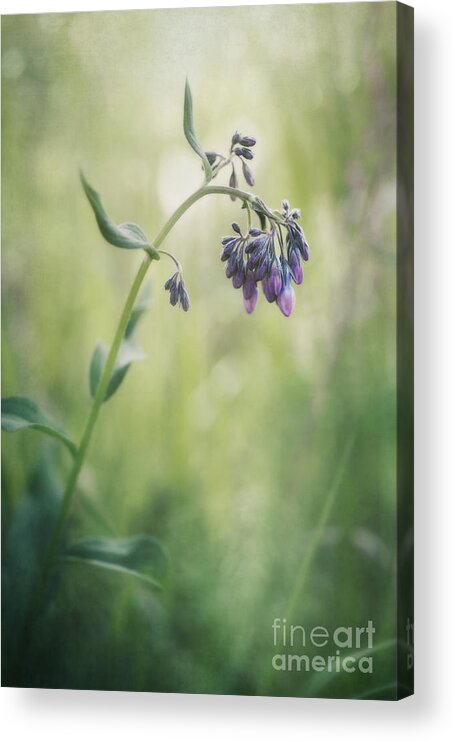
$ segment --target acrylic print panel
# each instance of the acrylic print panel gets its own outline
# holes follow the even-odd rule
[[[3,684],[20,686],[194,693],[394,699],[412,693],[411,387],[412,351],[412,73],[412,13],[389,2],[12,16],[3,18],[3,214]]]

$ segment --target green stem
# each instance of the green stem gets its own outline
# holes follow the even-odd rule
[[[112,373],[123,337],[140,288],[151,263],[154,258],[154,253],[149,252],[145,256],[139,268],[126,300],[102,374],[72,467],[53,529],[45,558],[42,572],[31,605],[29,618],[33,618],[33,614],[41,600],[56,557],[59,545],[70,509],[81,469],[83,465],[91,439]],[[152,244],[157,250],[180,218],[193,204],[206,195],[215,194],[235,195],[251,203],[256,198],[253,194],[225,186],[214,186],[204,185],[184,201],[171,216],[158,234]]]

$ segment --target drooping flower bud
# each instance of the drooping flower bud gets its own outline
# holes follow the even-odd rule
[[[232,170],[231,175],[229,181],[229,187],[237,189],[238,187],[238,181],[234,166],[232,166]],[[230,197],[231,201],[235,201],[237,197],[233,194],[230,194]]]
[[[238,143],[244,147],[253,147],[256,143],[256,139],[253,137],[247,136],[243,136],[239,139]]]
[[[232,146],[233,146],[239,143],[241,139],[241,135],[237,130],[232,137]]]
[[[291,280],[289,267],[286,261],[282,259],[282,264],[283,282],[281,290],[276,299],[277,304],[284,316],[289,317],[293,310],[295,303],[295,293],[291,283]]]
[[[237,156],[247,158],[245,159],[252,160],[254,156],[253,152],[249,149],[245,147],[235,147],[234,152]]]
[[[256,282],[254,277],[252,273],[248,270],[243,287],[243,294],[245,299],[249,299],[253,295],[256,288]]]
[[[176,271],[166,282],[164,288],[169,291],[169,296],[170,304],[173,306],[180,304],[185,312],[189,310],[190,306],[190,301],[180,271]]]
[[[228,278],[232,278],[236,270],[237,266],[237,254],[234,250],[228,259],[226,269],[226,277]]]
[[[218,155],[216,152],[212,151],[206,151],[205,154],[208,160],[210,165],[213,165],[215,162],[218,156]]]
[[[180,303],[182,307],[182,309],[186,312],[189,310],[190,306],[190,302],[188,292],[187,292],[185,287],[183,281],[180,283],[179,290],[179,295]]]
[[[263,292],[266,298],[269,303],[275,302],[276,298],[276,294],[270,285],[270,281],[269,276],[265,276],[265,277],[262,281],[262,286]]]
[[[237,264],[236,269],[232,277],[232,283],[234,288],[237,289],[241,288],[243,286],[245,279],[245,270],[243,262],[243,258],[240,254],[237,259]]]
[[[241,235],[241,230],[239,224],[235,222],[233,222],[231,226],[234,232],[235,232],[240,235]]]
[[[242,169],[244,178],[247,184],[252,188],[255,184],[255,180],[252,171],[244,160],[242,160]]]
[[[245,309],[249,315],[255,310],[257,304],[258,296],[258,289],[255,283],[253,289],[247,297],[245,294],[245,288],[246,284],[245,282],[243,292],[243,301]]]
[[[302,283],[303,279],[303,269],[300,263],[298,251],[294,249],[290,251],[289,258],[289,263],[290,269],[294,282],[298,285]]]
[[[280,265],[276,257],[275,257],[270,268],[269,275],[269,283],[271,291],[273,291],[275,299],[278,296],[281,290],[283,281],[282,274],[282,270]]]
[[[225,244],[224,248],[221,254],[221,259],[224,263],[229,258],[235,248],[236,242],[233,238],[226,244]]]

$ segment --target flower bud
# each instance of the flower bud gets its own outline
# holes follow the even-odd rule
[[[231,254],[234,249],[236,242],[235,240],[231,240],[230,242],[226,244],[221,254],[221,261],[223,262],[227,261]]]
[[[246,182],[252,188],[255,184],[255,180],[253,174],[251,170],[245,161],[242,161],[242,165],[243,175]]]
[[[227,262],[226,270],[226,274],[227,278],[231,278],[234,274],[237,268],[237,253],[233,252],[230,256]]]
[[[286,261],[283,261],[283,282],[281,290],[276,299],[276,303],[283,314],[287,317],[292,313],[295,303],[295,293],[291,283],[289,267]]]
[[[234,135],[232,137],[232,146],[239,143],[241,139],[242,138],[240,133],[237,130]]]
[[[234,288],[237,289],[241,288],[243,286],[245,279],[245,273],[244,269],[243,264],[239,266],[238,267],[236,271],[232,277],[232,283]]]
[[[289,258],[289,264],[293,280],[294,280],[297,285],[301,284],[303,280],[303,269],[300,262],[297,250],[291,250]]]
[[[176,305],[179,299],[179,289],[177,284],[173,284],[170,289],[170,297],[169,299],[172,306]]]
[[[239,139],[238,143],[244,147],[253,147],[256,143],[256,138],[247,136],[243,136]]]
[[[262,286],[263,292],[268,302],[271,303],[275,301],[276,299],[276,295],[275,291],[271,288],[269,276],[266,276],[262,281]]]
[[[233,230],[234,231],[240,235],[241,235],[241,230],[239,224],[235,222],[233,222],[231,226]]]
[[[205,154],[210,165],[212,166],[215,162],[218,156],[216,152],[212,151],[206,151]]]
[[[179,289],[179,296],[181,305],[183,310],[186,312],[188,311],[190,307],[190,303],[188,294],[182,280],[180,284]]]
[[[255,284],[252,294],[247,298],[244,294],[243,299],[244,307],[248,314],[250,314],[254,311],[257,304],[258,296],[258,290]]]
[[[282,271],[277,259],[275,258],[270,269],[269,276],[269,280],[270,286],[275,294],[275,298],[280,293],[282,286],[283,281],[282,276]]]
[[[244,157],[245,159],[252,160],[254,156],[254,155],[251,151],[251,150],[245,147],[242,147],[240,152],[240,156]]]
[[[234,167],[232,167],[232,170],[231,175],[229,181],[229,187],[237,189],[238,187],[238,181],[236,173]],[[234,201],[236,200],[236,196],[234,194],[230,194],[230,198],[233,202]]]
[[[265,278],[267,274],[268,270],[268,262],[267,257],[266,257],[261,260],[261,261],[257,266],[254,271],[255,281],[259,281]]]
[[[250,299],[254,293],[256,289],[256,282],[252,273],[248,272],[246,276],[245,281],[243,285],[243,295],[245,299]]]

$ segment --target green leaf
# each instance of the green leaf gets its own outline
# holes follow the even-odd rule
[[[145,581],[157,588],[161,587],[160,581],[164,575],[167,561],[165,553],[157,540],[147,535],[140,535],[129,538],[99,538],[79,540],[66,548],[62,555],[63,560],[86,563],[95,566],[124,573]]]
[[[140,350],[131,338],[125,338],[122,342],[110,380],[105,394],[104,401],[108,400],[116,391],[124,379],[132,362],[145,359],[145,354]],[[90,364],[89,377],[90,391],[93,398],[95,396],[108,355],[109,349],[105,343],[99,342],[96,346]]]
[[[76,446],[63,429],[54,421],[48,416],[40,410],[38,406],[30,399],[23,397],[17,397],[13,396],[2,399],[2,405],[1,426],[4,431],[9,432],[14,432],[24,429],[36,429],[61,441],[70,451],[74,455],[76,451]]]
[[[117,357],[103,402],[113,395],[124,379],[131,364],[135,361],[144,359],[145,355],[138,347],[133,338],[134,331],[143,313],[149,308],[151,296],[150,286],[146,286],[133,308]],[[89,371],[89,383],[91,395],[95,396],[105,365],[109,351],[108,345],[99,341],[96,346],[92,356]]]
[[[159,260],[160,258],[158,251],[150,244],[142,228],[133,223],[127,223],[116,225],[106,212],[103,206],[100,195],[89,185],[81,170],[80,177],[83,188],[95,215],[96,220],[101,233],[107,242],[117,247],[125,249],[143,249],[147,251],[152,258]]]
[[[212,178],[212,169],[204,149],[200,144],[195,134],[194,128],[192,100],[191,90],[187,79],[185,85],[184,108],[184,120],[183,124],[185,136],[193,150],[198,154],[202,161],[207,184]]]
[[[143,313],[149,309],[151,304],[151,292],[150,285],[147,285],[144,289],[133,309],[125,332],[125,338],[131,337],[140,318],[142,317]]]

